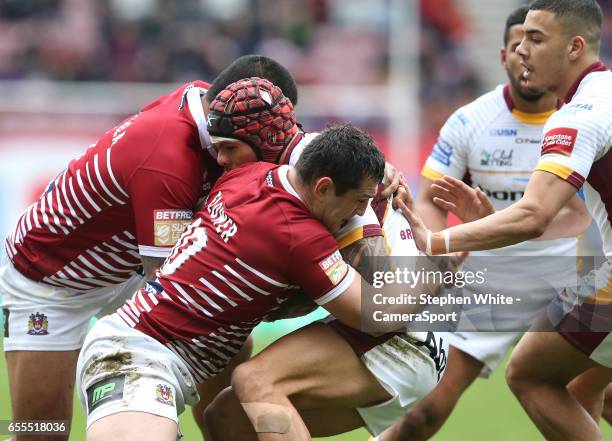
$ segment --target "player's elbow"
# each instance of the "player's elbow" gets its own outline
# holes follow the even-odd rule
[[[529,206],[523,208],[524,215],[518,229],[526,239],[532,239],[541,236],[546,230],[552,219],[552,215],[551,217],[535,206]]]

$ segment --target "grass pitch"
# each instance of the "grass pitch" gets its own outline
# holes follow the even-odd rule
[[[543,440],[505,384],[502,367],[486,380],[477,380],[461,399],[446,425],[432,440],[437,441],[492,441]],[[258,327],[255,334],[256,350],[260,350],[284,333],[304,324],[307,320],[302,320],[272,325],[268,324]],[[0,420],[10,420],[10,401],[8,391],[8,381],[4,357],[0,357]],[[75,396],[73,425],[69,441],[85,441],[85,417],[77,398]],[[203,439],[188,409],[180,418],[180,427],[186,441],[195,441]],[[326,439],[334,441],[366,441],[370,435],[363,429]],[[612,441],[612,427],[602,422],[604,438]],[[0,439],[9,438],[4,434],[0,434]]]

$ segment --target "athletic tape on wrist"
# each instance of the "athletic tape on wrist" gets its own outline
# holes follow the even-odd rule
[[[445,249],[445,253],[448,254],[450,253],[450,232],[447,228],[445,231],[444,229],[444,235]]]
[[[286,406],[268,403],[240,403],[252,424],[256,433],[272,433],[285,434],[289,432],[291,427],[291,416],[292,412],[290,408]]]
[[[430,230],[427,230],[426,243],[426,249],[425,251],[426,255],[431,256],[432,254],[431,246],[432,238],[432,234]]]

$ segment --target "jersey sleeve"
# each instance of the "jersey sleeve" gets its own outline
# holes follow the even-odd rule
[[[338,245],[340,249],[347,247],[357,241],[368,237],[379,236],[383,236],[383,232],[376,215],[370,204],[369,203],[363,216],[356,215],[351,218],[335,235]]]
[[[458,179],[462,179],[467,172],[468,160],[468,148],[467,144],[471,122],[467,114],[463,109],[459,109],[448,119],[440,131],[439,136],[422,170],[421,175],[427,179],[434,180],[446,175],[452,176]]]
[[[581,188],[597,156],[599,147],[604,141],[602,135],[592,121],[592,115],[585,111],[576,111],[574,105],[557,112],[550,117],[545,126],[541,146],[541,157],[536,169],[554,174],[572,185],[577,189]]]
[[[167,257],[183,231],[191,222],[193,218],[193,212],[198,196],[199,185],[189,185],[179,178],[152,170],[141,170],[135,173],[130,182],[129,190],[133,208],[139,253],[146,256],[163,258]]]
[[[300,223],[293,231],[293,244],[290,250],[288,276],[292,282],[298,285],[319,305],[323,305],[337,297],[345,291],[353,281],[355,276],[355,270],[344,261],[339,251],[337,242],[321,225],[314,225],[308,226]]]

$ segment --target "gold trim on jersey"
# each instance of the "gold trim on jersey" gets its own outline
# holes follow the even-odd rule
[[[521,122],[530,125],[544,125],[547,120],[557,109],[553,109],[549,111],[540,113],[528,113],[513,109],[511,112],[513,116]]]
[[[567,181],[569,177],[574,171],[567,167],[560,164],[549,162],[541,162],[536,166],[536,170],[546,171],[555,175]]]
[[[425,165],[421,171],[421,175],[426,178],[433,181],[437,179],[441,178],[445,175],[444,174],[437,171],[426,165]]]
[[[340,249],[342,249],[363,238],[363,226],[360,226],[349,232],[338,240],[338,244]]]

